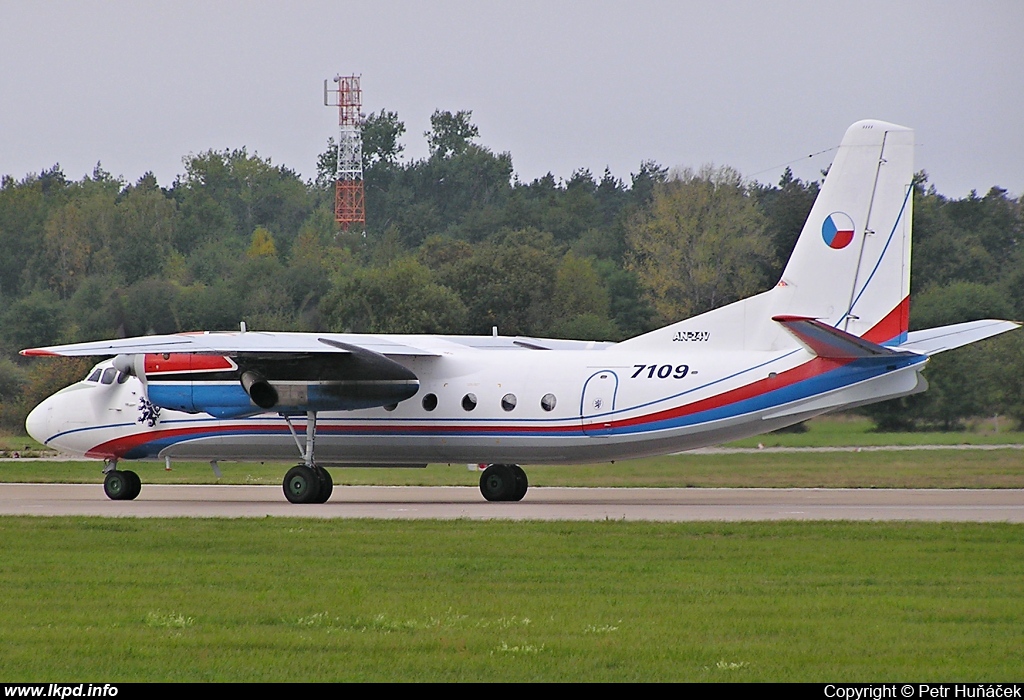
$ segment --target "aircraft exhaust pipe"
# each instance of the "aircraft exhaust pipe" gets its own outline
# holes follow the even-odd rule
[[[253,402],[259,407],[265,409],[269,409],[276,405],[279,399],[277,391],[271,386],[267,380],[257,373],[251,371],[247,371],[242,373],[240,378],[242,386]]]

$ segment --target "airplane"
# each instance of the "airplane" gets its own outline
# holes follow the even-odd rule
[[[929,356],[1018,328],[1010,321],[984,320],[909,332],[909,315],[914,131],[884,121],[864,120],[849,126],[779,282],[767,291],[618,343],[501,336],[393,335],[247,331],[182,333],[80,343],[22,350],[26,356],[108,356],[81,381],[44,400],[27,416],[26,429],[37,441],[66,453],[104,460],[104,490],[112,500],[130,500],[140,495],[141,479],[120,463],[133,460],[210,459],[216,473],[218,460],[299,461],[283,477],[284,496],[292,503],[326,503],[334,489],[328,466],[421,466],[431,463],[485,464],[479,490],[487,501],[521,501],[530,486],[522,464],[603,462],[684,451],[775,430],[819,415],[925,391],[928,383],[921,374]]]

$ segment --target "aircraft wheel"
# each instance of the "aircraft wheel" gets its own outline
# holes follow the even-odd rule
[[[106,474],[104,481],[104,490],[106,495],[112,500],[130,500],[134,487],[134,483],[128,475],[127,477],[128,472],[113,470]]]
[[[127,477],[130,483],[130,489],[128,495],[125,496],[125,500],[134,500],[141,492],[142,485],[140,477],[133,471],[123,471],[122,474]]]
[[[292,468],[286,473],[283,484],[284,494],[289,502],[299,504],[316,503],[321,491],[320,479],[313,469],[304,465],[299,465]]]
[[[528,478],[525,471],[518,465],[509,465],[515,477],[515,490],[510,500],[515,501],[521,501],[526,494],[529,486]]]
[[[517,479],[510,465],[492,464],[485,469],[480,478],[480,490],[485,499],[492,502],[511,500],[516,492]]]
[[[319,486],[320,491],[316,503],[326,503],[332,495],[333,489],[333,480],[326,468],[317,467],[316,471],[320,481]]]

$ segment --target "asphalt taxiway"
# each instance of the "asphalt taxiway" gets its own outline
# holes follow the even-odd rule
[[[292,505],[285,500],[280,486],[145,485],[137,501],[117,501],[107,499],[100,484],[1,484],[0,489],[0,515],[142,517],[298,517],[337,518],[564,520],[705,521],[826,520],[1024,522],[1024,489],[819,489],[583,488],[533,487],[521,503],[485,503],[476,487],[415,487],[337,486],[329,503],[318,505]]]

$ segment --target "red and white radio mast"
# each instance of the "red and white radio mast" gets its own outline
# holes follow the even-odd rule
[[[365,202],[361,152],[361,98],[360,75],[342,76],[338,75],[333,80],[337,87],[329,90],[328,81],[324,80],[324,105],[337,106],[339,110],[339,134],[337,148],[335,219],[342,229],[347,231],[353,223],[365,230]]]

